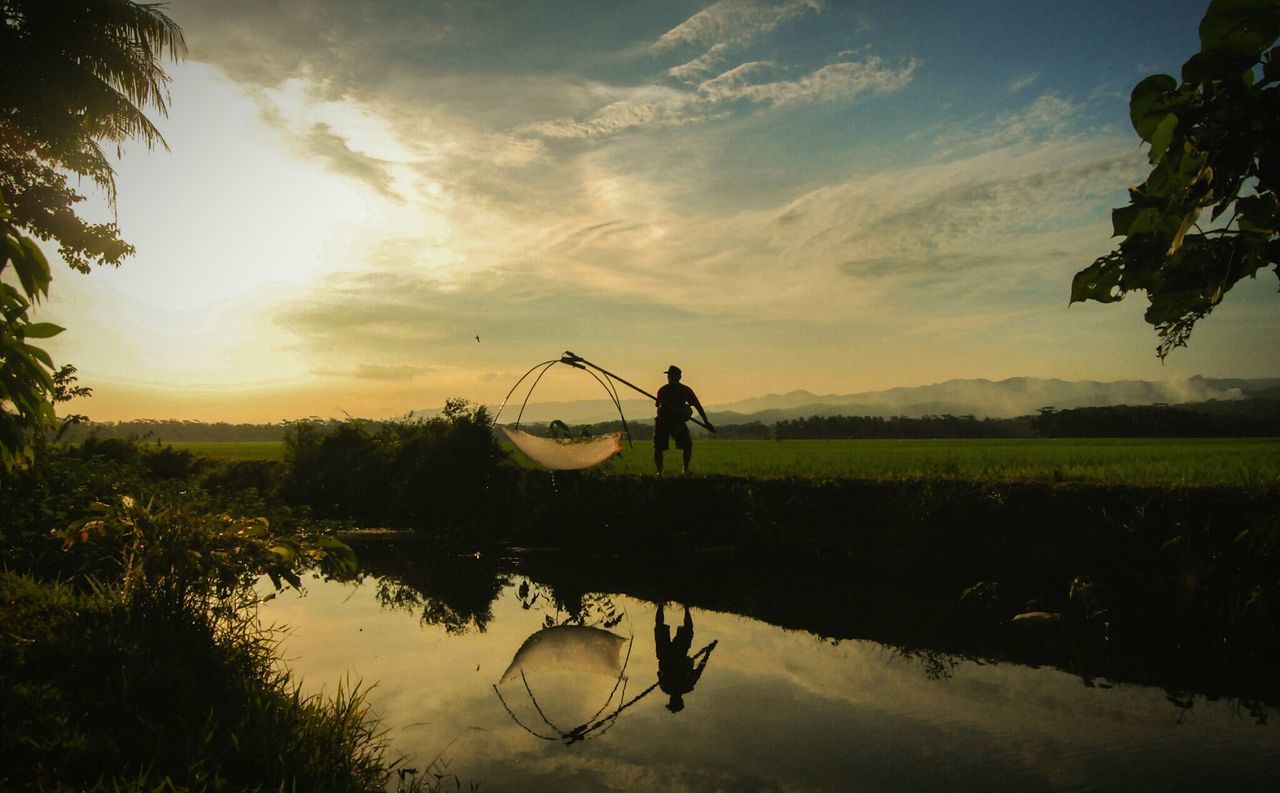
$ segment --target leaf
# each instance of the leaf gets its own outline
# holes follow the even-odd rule
[[[1167,111],[1159,107],[1158,103],[1178,88],[1176,80],[1168,75],[1160,74],[1150,76],[1139,82],[1131,92],[1130,105],[1130,118],[1135,130],[1143,140],[1150,142],[1156,127]]]
[[[22,328],[23,336],[27,338],[50,338],[63,332],[66,329],[52,323],[33,323]]]
[[[1203,52],[1240,60],[1257,61],[1265,49],[1272,46],[1280,35],[1280,8],[1268,0],[1212,0],[1199,27],[1201,46]]]
[[[1131,205],[1113,210],[1112,219],[1114,232],[1113,236],[1130,236],[1142,233],[1152,233],[1155,228],[1160,215],[1158,208],[1151,206]]]
[[[1123,298],[1124,260],[1123,254],[1114,252],[1095,261],[1092,265],[1077,273],[1073,279],[1070,302],[1074,303],[1089,300],[1105,303],[1115,302]]]
[[[1179,122],[1178,116],[1170,112],[1158,123],[1151,137],[1151,148],[1149,154],[1149,162],[1154,164],[1163,157],[1171,142]]]
[[[1274,196],[1251,196],[1240,199],[1237,203],[1237,208],[1239,215],[1239,226],[1242,231],[1259,232],[1267,234],[1274,234],[1280,226],[1280,209]]]

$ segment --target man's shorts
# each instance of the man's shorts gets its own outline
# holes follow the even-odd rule
[[[691,438],[689,429],[686,423],[682,421],[664,421],[659,419],[655,421],[654,447],[656,451],[667,451],[669,438],[674,441],[676,447],[683,450],[691,448]]]

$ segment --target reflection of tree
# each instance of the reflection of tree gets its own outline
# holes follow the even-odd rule
[[[516,593],[524,610],[545,610],[543,621],[545,626],[560,625],[582,625],[609,629],[621,624],[626,612],[620,611],[610,596],[596,592],[587,592],[562,586],[553,588],[525,578],[518,586]]]
[[[895,658],[902,659],[919,666],[928,680],[947,680],[951,678],[955,669],[967,661],[978,662],[977,658],[960,654],[923,648],[895,647],[892,652]]]
[[[422,624],[443,626],[450,634],[464,633],[472,629],[484,632],[493,616],[492,605],[509,580],[499,573],[497,559],[487,555],[447,552],[414,538],[393,538],[379,537],[367,542],[353,541],[364,574],[376,578],[378,599],[385,607],[419,612]]]

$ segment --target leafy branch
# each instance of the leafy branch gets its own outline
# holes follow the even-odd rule
[[[1185,62],[1180,81],[1168,75],[1153,75],[1137,83],[1130,97],[1130,119],[1137,134],[1149,145],[1148,160],[1153,167],[1145,182],[1129,190],[1130,202],[1112,212],[1114,236],[1123,237],[1117,249],[1099,258],[1073,278],[1070,301],[1116,302],[1132,291],[1145,291],[1150,304],[1144,318],[1158,331],[1157,355],[1163,360],[1175,347],[1185,346],[1197,321],[1208,315],[1238,281],[1270,266],[1280,275],[1280,199],[1277,192],[1280,181],[1280,91],[1280,0],[1212,0],[1199,27],[1201,50]],[[1215,222],[1229,209],[1233,212],[1225,224],[1204,232],[1198,222],[1206,209]]]

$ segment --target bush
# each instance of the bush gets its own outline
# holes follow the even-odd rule
[[[350,520],[370,525],[405,525],[438,529],[479,529],[504,519],[513,488],[513,471],[504,452],[492,434],[488,411],[456,399],[448,401],[443,416],[427,419],[411,417],[381,424],[351,420],[343,423],[297,422],[286,433],[285,474],[281,492],[291,504],[308,506],[317,517]]]

